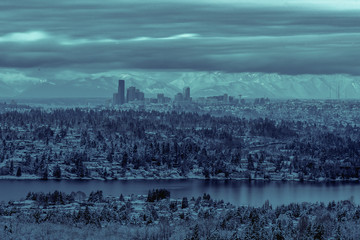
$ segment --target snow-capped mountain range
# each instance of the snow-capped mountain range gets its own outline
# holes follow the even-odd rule
[[[181,92],[184,86],[190,86],[191,90],[191,95],[195,97],[221,95],[225,93],[234,96],[242,95],[247,98],[261,97],[278,98],[319,99],[336,98],[350,98],[355,99],[360,97],[360,77],[341,74],[335,75],[296,75],[296,76],[273,74],[259,73],[233,73],[211,72],[146,72],[111,72],[113,73],[85,74],[77,75],[72,78],[61,79],[58,75],[55,79],[46,79],[26,78],[22,81],[21,77],[18,77],[15,82],[8,78],[5,80],[0,77],[0,97],[42,98],[69,97],[106,97],[111,98],[112,94],[117,91],[117,80],[122,79],[126,80],[125,87],[134,86],[144,91],[147,97],[154,97],[158,93],[163,93],[172,98],[177,92]]]

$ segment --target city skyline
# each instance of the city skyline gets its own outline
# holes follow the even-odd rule
[[[137,87],[131,86],[125,89],[125,80],[120,79],[119,81],[118,79],[118,90],[117,92],[113,94],[112,104],[115,105],[122,105],[126,103],[130,103],[136,101],[141,102],[145,102],[146,99],[149,103],[168,103],[172,100],[171,99],[163,93],[157,93],[157,97],[155,98],[145,98],[145,94],[139,89],[135,88]],[[191,102],[192,99],[190,95],[190,87],[187,86],[183,88],[183,93],[177,93],[174,97],[174,102]],[[126,96],[125,94],[125,90],[126,89]]]
[[[173,96],[179,92],[183,92],[184,86],[190,86],[192,97],[201,97],[212,96],[226,93],[235,96],[241,95],[245,98],[257,98],[262,97],[288,99],[358,99],[360,96],[360,77],[342,75],[322,76],[305,75],[297,76],[283,76],[276,74],[245,73],[235,74],[216,72],[199,72],[195,73],[179,72],[169,72],[165,73],[151,72],[142,73],[134,72],[112,72],[113,75],[85,74],[78,78],[65,81],[55,80],[37,83],[31,79],[26,82],[18,81],[11,83],[3,84],[0,77],[0,98],[107,98],[117,91],[118,85],[118,79],[125,79],[130,85],[142,90],[146,96],[156,97],[158,93],[162,93],[168,96]]]
[[[212,1],[159,1],[149,4],[138,1],[113,1],[101,2],[80,0],[75,3],[71,1],[51,2],[45,4],[39,0],[22,1],[1,1],[2,14],[0,20],[3,26],[0,32],[0,47],[2,54],[0,61],[0,88],[5,89],[0,95],[14,96],[24,90],[24,85],[49,83],[65,83],[79,79],[87,82],[89,77],[97,79],[93,84],[105,77],[116,77],[119,71],[143,73],[159,72],[160,75],[169,72],[197,73],[201,72],[246,73],[278,74],[280,78],[299,78],[304,75],[331,81],[335,75],[354,78],[357,82],[360,74],[358,66],[360,48],[360,13],[358,1],[351,0],[343,1],[327,0],[314,2],[297,0],[281,1],[223,1],[219,3]],[[275,77],[271,80],[277,85],[279,79]]]

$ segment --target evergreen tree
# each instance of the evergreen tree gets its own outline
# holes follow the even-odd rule
[[[182,201],[182,207],[181,205],[182,209],[189,207],[188,206],[188,200],[185,196]]]
[[[191,237],[191,240],[200,240],[199,231],[199,226],[200,225],[196,224],[193,230],[193,233]]]
[[[58,165],[56,165],[53,169],[53,177],[60,179],[62,175],[60,166]]]
[[[19,177],[22,175],[21,167],[18,167],[17,169],[16,176]]]
[[[14,169],[14,162],[12,161],[10,161],[10,165],[9,172],[10,175],[13,175]]]
[[[126,167],[128,163],[128,154],[125,152],[123,155],[123,159],[122,160],[121,165],[123,168],[127,168]]]
[[[48,180],[48,170],[47,165],[43,171],[41,178],[43,180]]]
[[[248,163],[247,167],[249,171],[250,170],[254,170],[254,161],[251,154],[249,154],[247,159]]]

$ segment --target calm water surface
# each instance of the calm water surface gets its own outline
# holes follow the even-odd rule
[[[25,197],[29,191],[36,192],[40,191],[47,192],[51,192],[57,190],[69,193],[73,191],[82,191],[88,194],[92,191],[101,190],[107,195],[119,196],[122,192],[123,195],[138,194],[147,194],[150,189],[163,188],[170,190],[172,198],[193,197],[201,196],[205,193],[209,193],[213,199],[222,199],[226,202],[230,202],[236,205],[245,205],[260,206],[268,199],[273,206],[295,202],[315,202],[320,201],[324,202],[344,200],[349,199],[353,197],[355,203],[360,204],[360,183],[310,183],[288,182],[268,182],[256,181],[250,182],[246,181],[226,180],[194,180],[125,180],[109,181],[87,180],[63,180],[59,181],[53,180],[44,181],[38,180],[0,180],[0,201],[18,200]]]

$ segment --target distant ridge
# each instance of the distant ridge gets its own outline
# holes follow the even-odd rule
[[[336,99],[339,97],[342,99],[355,99],[360,98],[360,77],[342,74],[334,75],[296,75],[296,76],[273,74],[257,73],[236,73],[208,72],[164,72],[154,73],[134,72],[120,73],[110,75],[106,73],[103,74],[85,75],[73,79],[44,81],[30,84],[27,81],[22,87],[17,81],[16,90],[12,86],[11,81],[4,82],[0,78],[0,97],[43,98],[70,97],[106,97],[111,98],[117,86],[117,79],[126,79],[126,88],[130,86],[134,86],[144,91],[147,97],[155,97],[157,93],[163,93],[172,98],[176,93],[181,91],[184,86],[190,86],[192,97],[219,95],[226,93],[235,96],[241,95],[246,98],[264,97],[275,98],[323,99]]]

